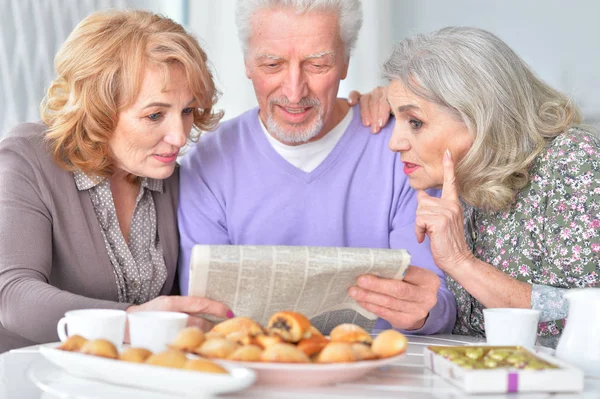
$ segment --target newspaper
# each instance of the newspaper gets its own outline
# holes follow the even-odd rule
[[[324,247],[278,246],[195,245],[191,257],[189,288],[189,295],[201,296],[227,304],[237,316],[248,316],[265,326],[271,314],[283,310],[293,310],[305,314],[320,331],[326,334],[335,326],[342,323],[354,323],[370,331],[375,324],[377,316],[361,307],[348,294],[348,290],[360,275],[369,274],[385,278],[402,279],[410,262],[410,256],[406,250]]]

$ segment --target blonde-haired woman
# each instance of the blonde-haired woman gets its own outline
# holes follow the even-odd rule
[[[112,308],[132,311],[158,309],[186,312],[192,315],[204,313],[225,317],[232,315],[225,305],[202,298],[170,296],[176,288],[175,274],[179,249],[176,216],[178,193],[177,155],[194,129],[198,131],[213,129],[222,115],[213,111],[217,94],[204,52],[193,37],[178,24],[166,18],[142,11],[108,11],[91,14],[77,26],[55,56],[56,76],[41,107],[42,124],[23,124],[16,127],[0,144],[0,352],[31,344],[57,340],[56,323],[66,311],[79,308]],[[192,323],[203,325],[203,319],[191,317]]]
[[[434,261],[448,275],[448,284],[456,297],[458,312],[454,333],[473,335],[484,335],[483,310],[486,306],[540,309],[539,343],[554,346],[563,327],[568,307],[561,294],[568,288],[598,286],[600,270],[600,140],[578,125],[581,119],[578,109],[567,98],[538,79],[521,59],[499,38],[484,30],[472,28],[446,28],[436,32],[404,40],[397,45],[382,70],[391,83],[386,90],[379,89],[361,98],[364,120],[383,118],[386,111],[380,99],[386,96],[397,121],[389,146],[400,155],[413,188],[420,190],[416,224],[418,240],[429,235]],[[441,198],[430,197],[423,190],[432,187],[442,188]]]

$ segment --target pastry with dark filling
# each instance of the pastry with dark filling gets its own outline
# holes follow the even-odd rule
[[[310,321],[301,313],[290,311],[281,311],[283,312],[278,312],[272,315],[268,322],[268,331],[273,334],[276,334],[282,337],[284,341],[295,343],[304,338],[308,338],[311,334],[310,330],[311,326]]]

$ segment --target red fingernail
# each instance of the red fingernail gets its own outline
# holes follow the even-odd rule
[[[226,314],[229,319],[233,318],[234,316],[234,312],[233,314],[232,310],[228,310],[227,314]]]

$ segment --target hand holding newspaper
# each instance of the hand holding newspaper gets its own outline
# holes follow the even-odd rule
[[[265,326],[271,314],[281,310],[293,310],[305,314],[314,326],[327,335],[334,326],[343,323],[355,323],[369,331],[375,326],[377,316],[361,307],[348,294],[348,290],[360,275],[369,274],[384,278],[402,279],[410,262],[410,255],[404,250],[357,248],[278,246],[195,245],[193,249],[190,268],[189,295],[201,296],[227,304],[237,316],[248,316]]]

